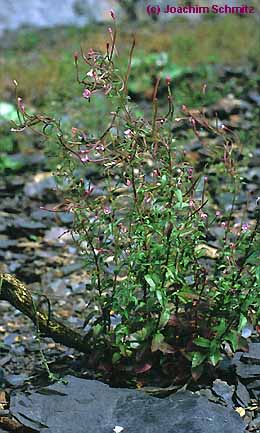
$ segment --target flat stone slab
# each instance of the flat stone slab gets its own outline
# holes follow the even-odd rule
[[[59,382],[30,394],[20,393],[11,397],[10,410],[11,414],[23,424],[43,433],[112,433],[116,432],[129,433],[238,433],[244,433],[245,426],[241,418],[234,410],[208,401],[206,397],[195,395],[188,391],[182,391],[163,399],[150,396],[141,391],[111,388],[107,385],[94,380],[88,380],[67,376],[68,385]]]
[[[249,350],[247,353],[243,353],[241,356],[241,362],[254,364],[259,365],[260,365],[260,343],[251,343],[249,346]],[[260,367],[259,368],[260,370]]]
[[[235,366],[236,370],[236,374],[241,378],[245,380],[251,381],[260,379],[260,342],[258,343],[251,343],[249,346],[249,350],[247,353],[241,352],[236,353],[231,361],[231,365]]]

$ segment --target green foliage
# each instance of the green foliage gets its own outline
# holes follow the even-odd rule
[[[10,156],[6,155],[0,155],[0,173],[7,172],[15,172],[22,168],[24,164],[19,161],[16,161],[11,158]]]
[[[234,351],[238,349],[240,333],[247,318],[256,323],[259,313],[259,228],[260,216],[257,212],[254,225],[242,224],[238,230],[233,230],[232,213],[217,215],[207,199],[207,179],[196,174],[172,135],[173,105],[170,79],[166,79],[168,108],[164,114],[158,114],[157,94],[159,86],[158,79],[154,87],[151,120],[136,116],[128,91],[130,87],[129,77],[134,45],[131,50],[127,70],[120,72],[114,60],[116,27],[112,32],[112,43],[104,54],[90,50],[82,55],[84,66],[80,67],[79,56],[75,54],[77,80],[82,89],[81,94],[85,98],[86,112],[91,109],[92,100],[102,93],[114,105],[108,127],[96,137],[78,127],[63,131],[60,122],[50,117],[29,115],[19,99],[21,123],[16,127],[21,130],[32,125],[41,127],[46,139],[56,140],[56,171],[57,183],[63,190],[65,199],[63,207],[74,214],[73,237],[92,277],[91,304],[95,313],[90,331],[87,337],[95,352],[100,350],[100,360],[109,361],[119,368],[131,364],[133,371],[145,372],[152,368],[160,368],[165,371],[188,366],[195,379],[202,373],[201,366],[210,363],[214,366],[220,361],[224,343],[228,342]],[[222,177],[238,191],[239,179],[232,158],[232,135],[227,138],[224,130],[213,127],[203,115],[195,114],[183,106],[183,117],[197,136],[203,130],[223,141],[224,157]],[[220,248],[213,256],[206,243],[210,226],[214,223],[224,228]],[[102,191],[95,194],[95,186],[80,177],[80,168],[99,169],[105,185]]]

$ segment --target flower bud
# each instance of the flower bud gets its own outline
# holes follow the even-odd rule
[[[113,9],[111,9],[110,12],[110,14],[113,20],[117,19],[116,18],[116,17],[115,13]]]
[[[22,98],[20,97],[18,97],[17,100],[18,107],[21,112],[24,113],[25,111],[25,107],[22,101]]]
[[[86,90],[85,88],[82,94],[83,97],[87,99],[89,99],[91,95],[91,91],[90,90],[86,88]]]
[[[171,77],[170,76],[166,76],[166,85],[169,86],[170,86],[171,82]]]

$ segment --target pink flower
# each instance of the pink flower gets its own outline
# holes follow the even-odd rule
[[[76,65],[78,62],[78,53],[76,50],[74,53],[74,59]]]
[[[82,96],[87,99],[89,99],[91,96],[91,91],[90,90],[86,88],[87,89],[84,89]]]
[[[193,208],[195,207],[195,203],[194,200],[190,199],[189,201],[189,205],[192,209]]]
[[[80,159],[82,163],[88,162],[89,160],[88,156],[87,155],[81,158]]]
[[[111,208],[110,208],[106,206],[106,207],[103,208],[104,213],[107,215],[111,214],[112,211]]]
[[[95,187],[91,187],[90,189],[84,191],[84,195],[87,196],[88,196],[93,192],[94,188]]]
[[[145,194],[144,199],[144,203],[147,204],[151,202],[151,196],[150,196],[147,194]]]
[[[246,223],[245,222],[242,226],[242,231],[246,232],[247,231],[249,230],[249,225]]]
[[[100,144],[96,146],[95,149],[100,151],[104,151],[105,149],[103,145],[101,144]]]
[[[88,51],[88,56],[90,56],[90,57],[94,55],[95,54],[93,49],[91,47]]]
[[[132,131],[130,129],[126,129],[124,132],[124,134],[125,136],[130,137],[132,136]]]
[[[126,233],[128,230],[126,226],[121,223],[118,224],[119,229],[123,232],[121,233]]]
[[[18,107],[21,112],[24,113],[25,111],[25,107],[22,101],[22,98],[20,97],[18,97],[17,100]]]
[[[104,90],[104,94],[107,95],[112,89],[112,85],[111,84],[107,84],[103,86]]]
[[[108,250],[101,248],[99,249],[95,249],[95,254],[97,255],[107,252]]]
[[[217,216],[215,217],[220,217],[221,216],[221,212],[219,211],[220,210],[216,211],[215,215]]]
[[[154,169],[152,173],[152,177],[159,177],[160,174],[159,173],[158,169]]]
[[[110,11],[110,14],[113,20],[115,20],[116,16],[114,11],[112,8]]]
[[[86,75],[92,77],[94,77],[95,74],[92,68]]]
[[[201,219],[207,219],[208,215],[206,213],[202,212],[200,212],[200,215]]]
[[[171,77],[170,76],[166,76],[166,85],[169,86],[171,82]]]

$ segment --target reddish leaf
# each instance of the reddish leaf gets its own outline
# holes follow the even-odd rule
[[[245,352],[248,352],[249,350],[249,345],[247,339],[246,339],[241,336],[240,336],[238,344],[238,348],[237,350]]]
[[[168,326],[174,326],[172,327],[178,326],[179,322],[178,318],[174,315],[172,315],[169,320],[168,322]]]
[[[136,368],[135,371],[138,374],[144,373],[148,371],[152,368],[152,364],[146,363],[141,366]]]
[[[196,381],[200,378],[202,374],[204,369],[204,365],[202,364],[196,367],[192,368],[192,370],[191,371],[193,380]]]

